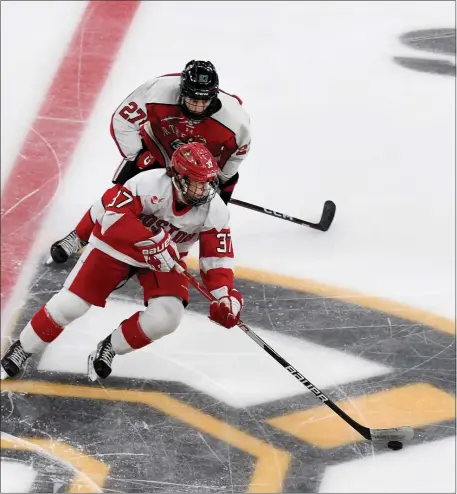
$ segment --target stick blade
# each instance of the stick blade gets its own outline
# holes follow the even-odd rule
[[[400,427],[385,429],[370,429],[371,438],[374,443],[382,444],[384,445],[391,441],[398,441],[403,443],[411,440],[414,435],[414,431],[411,427],[407,426]]]
[[[336,211],[336,206],[334,202],[328,199],[324,204],[323,212],[319,224],[321,231],[327,231],[330,227],[333,221]]]
[[[96,351],[94,351],[88,356],[87,367],[87,376],[90,381],[95,382],[96,382],[98,377],[95,371],[93,363],[95,358]]]

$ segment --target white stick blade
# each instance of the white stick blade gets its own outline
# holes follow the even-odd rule
[[[8,378],[9,376],[2,366],[0,366],[0,380],[4,380]]]
[[[89,355],[88,360],[87,367],[87,371],[88,379],[93,382],[96,382],[98,377],[95,371],[93,363],[94,361],[96,352],[94,351]]]
[[[381,442],[386,443],[390,441],[398,441],[403,443],[411,440],[414,435],[414,431],[411,427],[407,426],[394,428],[386,429],[370,429],[371,436],[373,442]]]

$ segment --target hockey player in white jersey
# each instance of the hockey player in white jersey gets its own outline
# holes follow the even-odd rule
[[[174,152],[166,169],[153,169],[137,175],[122,185],[118,184],[106,191],[101,200],[103,211],[97,218],[87,247],[65,282],[63,288],[39,309],[22,331],[18,340],[12,344],[1,361],[2,378],[16,376],[32,354],[41,352],[58,337],[67,325],[85,314],[92,305],[104,307],[107,298],[120,282],[126,278],[133,267],[137,269],[136,276],[143,289],[146,310],[137,312],[122,322],[108,337],[101,341],[89,359],[91,375],[105,378],[111,373],[114,356],[128,353],[145,346],[174,331],[180,323],[189,300],[187,279],[174,268],[177,262],[185,268],[184,259],[193,243],[199,241],[200,271],[203,282],[216,299],[210,306],[210,319],[226,327],[232,327],[238,322],[243,302],[241,295],[234,287],[233,261],[234,257],[229,224],[229,210],[217,193],[218,177],[218,166],[212,155],[203,144],[195,142],[183,145]]]
[[[111,120],[111,134],[123,159],[113,178],[113,183],[122,184],[143,170],[166,167],[174,151],[180,146],[189,142],[202,142],[214,156],[219,165],[219,193],[225,203],[229,201],[239,177],[238,170],[249,151],[250,141],[250,120],[239,97],[226,93],[219,88],[219,79],[217,71],[211,62],[197,61],[193,60],[187,64],[182,72],[159,77],[146,82],[130,94],[115,111]],[[66,262],[69,256],[75,253],[86,244],[92,232],[95,220],[92,209],[87,211],[74,230],[51,246],[51,258],[57,263]]]

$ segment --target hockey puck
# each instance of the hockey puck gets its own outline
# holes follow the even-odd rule
[[[401,450],[403,447],[403,443],[399,441],[389,441],[387,445],[389,449],[396,451],[397,450]]]

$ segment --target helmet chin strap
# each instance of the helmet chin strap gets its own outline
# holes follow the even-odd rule
[[[220,104],[217,97],[214,97],[208,107],[201,113],[195,113],[190,110],[187,106],[184,100],[185,95],[181,93],[180,100],[180,104],[184,114],[186,117],[197,122],[209,117],[214,113],[220,109]]]
[[[186,200],[185,197],[187,190],[183,191],[178,182],[179,178],[175,176],[172,179],[172,183],[174,188],[176,192],[176,201],[184,205],[184,206],[188,206],[197,207],[204,204],[212,199],[216,193],[216,189],[213,188],[214,193],[211,194],[211,191],[203,197],[202,196],[200,201],[195,199]],[[211,199],[208,198],[211,196]]]
[[[190,110],[184,100],[184,96],[181,96],[180,100],[180,104],[182,108],[183,112],[187,118],[188,118],[195,121],[199,121],[203,120],[206,116],[207,108],[203,112],[199,113],[195,113]]]
[[[172,181],[174,188],[176,192],[177,201],[183,204],[188,205],[187,201],[185,201],[182,191],[180,187],[177,183],[177,177],[172,177]]]

